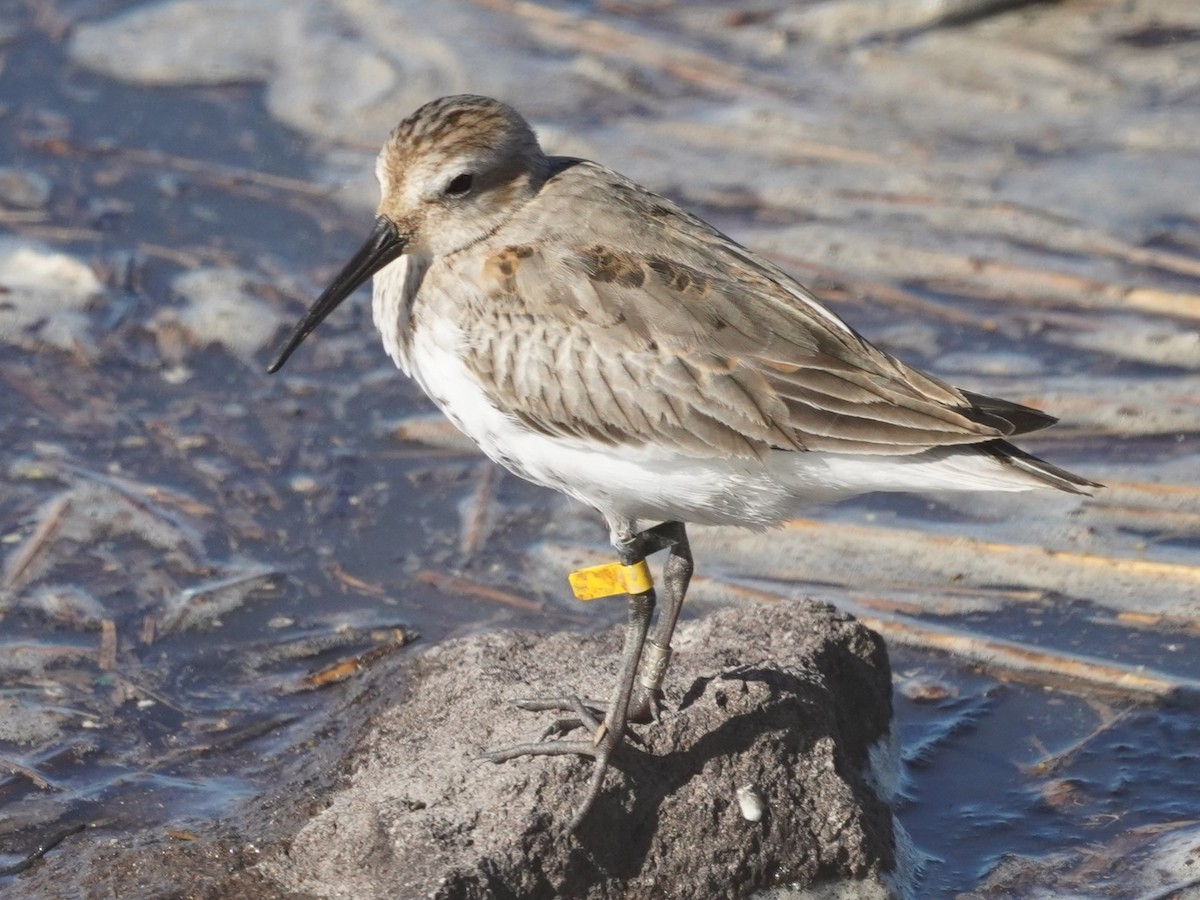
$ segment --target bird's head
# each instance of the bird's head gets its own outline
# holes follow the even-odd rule
[[[531,127],[515,110],[499,101],[476,95],[456,95],[435,100],[419,108],[394,129],[377,157],[376,172],[382,194],[374,226],[364,244],[319,297],[291,335],[268,370],[276,373],[308,334],[362,283],[406,253],[432,260],[466,249],[491,234],[537,193],[546,177],[548,162]]]

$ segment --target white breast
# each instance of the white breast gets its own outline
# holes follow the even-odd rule
[[[373,321],[381,335],[385,350],[405,374],[412,375],[409,341],[410,319],[414,299],[428,266],[428,261],[406,253],[375,274],[373,281],[372,305]]]

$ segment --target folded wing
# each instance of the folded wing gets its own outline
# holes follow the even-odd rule
[[[488,300],[466,316],[493,319],[471,333],[468,364],[488,394],[530,428],[548,434],[600,440],[613,445],[659,445],[687,456],[760,456],[772,449],[906,455],[936,446],[982,442],[1047,427],[1054,418],[1019,404],[962,391],[910,367],[871,346],[778,269],[666,202],[627,183],[608,185],[632,191],[628,210],[653,201],[660,222],[639,248],[637,231],[653,213],[629,217],[631,234],[574,246],[562,241],[532,241],[502,247],[487,260],[483,276]]]

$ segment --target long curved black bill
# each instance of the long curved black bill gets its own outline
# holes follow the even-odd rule
[[[388,218],[379,215],[367,240],[314,303],[308,312],[295,328],[267,371],[272,374],[280,370],[293,352],[314,329],[344,300],[369,278],[403,253],[407,243]]]

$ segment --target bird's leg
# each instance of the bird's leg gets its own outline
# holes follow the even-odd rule
[[[617,686],[601,722],[600,704],[575,697],[516,701],[520,708],[532,710],[555,710],[573,713],[575,717],[556,720],[543,734],[541,740],[487,753],[482,756],[497,763],[526,755],[585,755],[594,759],[594,770],[585,800],[569,826],[572,831],[592,808],[602,785],[610,757],[623,740],[629,723],[657,720],[663,679],[671,657],[670,643],[692,574],[693,560],[683,522],[667,522],[635,534],[631,522],[610,520],[615,547],[629,585],[629,617]],[[655,604],[655,592],[644,566],[645,557],[664,548],[670,551],[662,572],[666,601],[650,640],[646,641]],[[592,732],[592,740],[570,741],[555,739],[578,727],[586,727]]]
[[[657,721],[661,702],[661,688],[672,654],[670,643],[693,571],[693,562],[684,522],[665,522],[642,533],[648,539],[647,555],[659,549],[668,548],[669,554],[663,568],[663,595],[666,602],[660,611],[653,633],[644,645],[640,670],[629,708],[629,721],[637,723]]]
[[[584,755],[594,759],[594,769],[589,788],[582,805],[569,826],[571,831],[582,821],[598,796],[611,755],[623,738],[628,721],[630,699],[637,676],[643,648],[655,605],[655,590],[644,573],[647,540],[641,534],[619,533],[614,529],[614,540],[622,567],[639,573],[638,588],[628,595],[628,621],[617,685],[601,725],[594,730],[592,739],[583,741],[543,740],[485,753],[482,757],[497,763],[527,755]],[[576,711],[584,723],[593,720],[582,703],[574,697],[562,702],[549,701],[565,711]],[[533,705],[545,709],[549,704],[534,701]],[[550,731],[560,728],[559,722]]]

